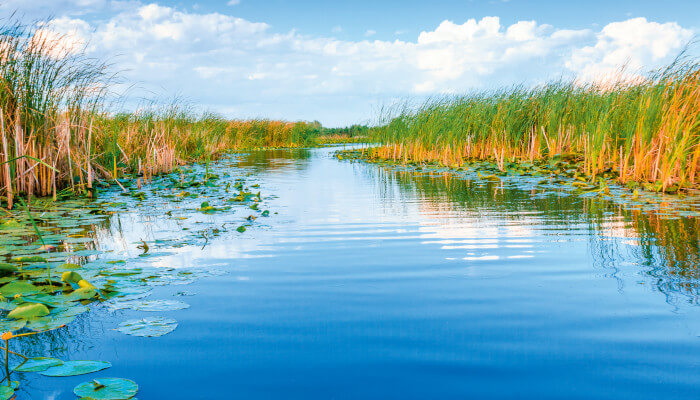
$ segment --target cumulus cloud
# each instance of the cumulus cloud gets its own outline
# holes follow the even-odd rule
[[[693,36],[693,30],[683,28],[676,23],[664,23],[650,22],[643,18],[636,18],[625,21],[607,24],[597,35],[596,44],[573,49],[571,57],[565,62],[566,67],[575,72],[580,80],[589,82],[596,81],[618,74],[622,74],[622,79],[629,80],[637,80],[645,69],[664,61],[677,54],[682,48]],[[626,71],[620,71],[623,66]]]
[[[694,33],[674,23],[658,23],[639,18],[609,24],[598,31],[587,29],[574,30],[560,29],[533,21],[523,21],[504,26],[497,16],[462,22],[444,21],[433,30],[424,31],[412,40],[340,40],[330,37],[312,37],[293,31],[280,33],[264,22],[255,22],[219,13],[197,13],[159,5],[139,4],[114,10],[108,19],[91,20],[78,15],[57,18],[50,25],[57,32],[70,32],[98,56],[111,57],[129,80],[151,85],[179,94],[223,112],[234,112],[242,116],[260,116],[313,119],[326,115],[324,122],[334,124],[349,123],[371,115],[370,103],[397,97],[437,93],[453,93],[505,84],[536,83],[568,73],[573,77],[592,79],[625,63],[631,68],[642,69],[666,62],[677,53]],[[367,30],[366,37],[375,33]]]

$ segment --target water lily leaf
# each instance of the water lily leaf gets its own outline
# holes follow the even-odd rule
[[[8,301],[0,295],[0,310],[10,311],[16,308],[17,304],[13,302]]]
[[[127,308],[139,311],[146,311],[150,312],[167,311],[179,310],[189,308],[189,304],[180,301],[170,300],[133,300],[135,301],[120,302],[110,307],[112,310],[125,309]]]
[[[0,263],[0,276],[5,276],[10,275],[18,271],[18,267],[12,264],[1,262]]]
[[[81,375],[99,371],[111,367],[110,362],[98,361],[66,361],[61,365],[55,366],[39,373],[46,376],[59,377]]]
[[[39,292],[39,289],[30,283],[23,281],[14,281],[3,285],[0,289],[0,294],[6,297],[13,297],[18,294],[25,295]]]
[[[157,317],[153,318],[145,318],[138,320],[129,320],[120,324],[117,330],[123,333],[134,336],[145,337],[157,337],[162,336],[171,332],[177,328],[178,324],[176,320],[162,317]]]
[[[26,325],[27,321],[23,319],[19,320],[6,320],[0,321],[0,332],[13,332],[23,328]]]
[[[83,279],[77,282],[77,283],[80,288],[84,288],[95,289],[97,288],[89,282]]]
[[[4,385],[0,385],[0,400],[7,400],[11,398],[14,394],[14,389],[10,387],[3,384]]]
[[[44,304],[38,303],[27,303],[20,305],[13,310],[7,315],[9,318],[22,319],[27,319],[45,316],[50,314],[49,310]]]
[[[39,332],[40,331],[44,331],[56,329],[62,326],[67,325],[72,322],[75,318],[75,316],[62,316],[47,316],[39,318],[32,319],[28,321],[26,327],[31,330]]]
[[[91,381],[82,383],[74,388],[74,392],[78,397],[87,398],[95,400],[125,400],[133,398],[136,394],[138,390],[137,384],[131,380],[120,378],[102,378]]]
[[[38,293],[22,297],[22,301],[29,303],[40,303],[52,307],[56,307],[61,305],[61,300],[55,296],[50,295],[42,293]]]
[[[61,279],[64,282],[77,283],[83,279],[81,275],[74,271],[67,271],[62,274]]]
[[[52,315],[63,317],[76,316],[89,310],[87,306],[71,304],[71,305],[67,307],[63,307],[52,310]]]
[[[101,272],[102,275],[108,275],[117,277],[122,276],[138,275],[138,274],[142,273],[142,269],[140,268],[134,268],[132,269],[116,269],[104,271]]]
[[[44,262],[48,261],[44,258],[39,256],[26,256],[22,257],[17,257],[12,259],[11,261],[21,263],[33,263]]]
[[[43,371],[51,367],[61,365],[63,364],[63,361],[55,358],[41,357],[35,357],[29,359],[24,363],[14,369],[14,371],[23,372],[38,372]]]
[[[65,270],[70,271],[76,269],[80,269],[81,267],[80,265],[72,263],[66,263],[57,267],[57,270]]]
[[[66,296],[69,300],[82,300],[91,299],[97,296],[97,291],[93,288],[85,287],[87,288],[80,288],[72,292]]]

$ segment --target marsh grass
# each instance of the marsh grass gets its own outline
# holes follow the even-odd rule
[[[592,180],[604,173],[614,173],[621,183],[635,182],[644,183],[655,190],[672,192],[684,187],[697,187],[700,181],[700,66],[697,62],[679,59],[671,66],[634,83],[616,82],[613,78],[606,84],[582,84],[578,82],[556,82],[530,89],[519,87],[458,97],[449,97],[429,101],[416,109],[405,104],[383,114],[379,128],[372,130],[372,140],[384,145],[369,151],[371,156],[402,162],[438,162],[449,166],[466,164],[474,160],[492,160],[502,169],[510,162],[529,162],[550,158],[556,155],[576,157],[581,161],[579,169]]]
[[[104,102],[115,76],[104,62],[87,57],[83,48],[67,45],[72,42],[45,29],[42,22],[26,25],[10,20],[0,24],[0,200],[12,209],[18,195],[27,197],[30,203],[32,196],[93,195],[95,181],[115,181],[126,174],[139,174],[147,183],[154,174],[170,172],[180,164],[215,157],[227,151],[259,147],[294,147],[312,144],[319,128],[312,123],[262,120],[228,121],[214,114],[200,113],[178,102],[166,107],[145,107],[140,112],[116,113],[108,112]]]

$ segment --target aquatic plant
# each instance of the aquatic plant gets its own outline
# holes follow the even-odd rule
[[[0,24],[0,198],[10,210],[20,195],[31,201],[32,196],[50,196],[56,199],[65,195],[95,195],[96,186],[116,182],[120,177],[136,175],[145,183],[151,182],[153,175],[168,172],[185,163],[216,157],[228,151],[264,147],[298,147],[313,144],[320,128],[316,123],[261,120],[226,120],[212,113],[202,113],[180,101],[164,106],[143,107],[137,112],[114,113],[106,105],[106,97],[115,77],[106,63],[87,56],[82,47],[65,45],[71,41],[46,29],[44,22],[27,25],[11,20]]]
[[[679,59],[672,65],[634,83],[624,82],[601,84],[566,81],[556,82],[533,88],[520,87],[431,100],[416,108],[403,104],[382,113],[379,127],[371,131],[371,139],[383,146],[368,150],[367,155],[399,162],[420,162],[437,161],[448,166],[465,165],[474,160],[492,160],[503,170],[508,162],[523,162],[569,156],[577,159],[579,172],[592,180],[605,173],[613,173],[620,183],[639,183],[652,190],[671,192],[700,185],[700,65],[696,61]]]

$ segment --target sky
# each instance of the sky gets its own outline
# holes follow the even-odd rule
[[[14,15],[27,21],[42,20],[42,28],[61,37],[67,48],[86,51],[89,56],[107,60],[121,82],[114,85],[113,92],[131,99],[123,104],[137,104],[140,98],[166,102],[175,97],[229,118],[267,118],[293,120],[318,120],[329,127],[375,122],[381,108],[405,101],[417,104],[426,99],[520,85],[533,86],[556,79],[569,79],[584,83],[604,80],[624,67],[623,79],[634,79],[671,62],[700,32],[700,1],[667,0],[663,1],[588,1],[460,0],[404,1],[360,0],[351,1],[273,0],[204,0],[193,2],[178,0],[0,0],[0,15],[5,18]],[[695,44],[690,53],[699,53]]]

